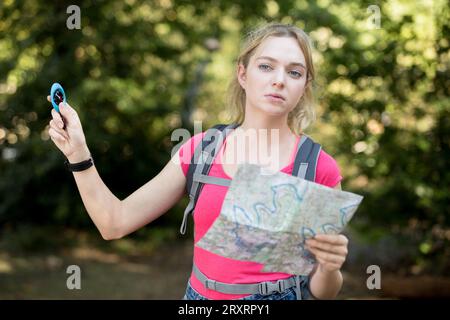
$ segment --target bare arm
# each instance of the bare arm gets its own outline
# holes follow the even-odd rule
[[[139,189],[122,201],[115,196],[103,182],[95,166],[89,168],[83,171],[73,173],[78,188],[83,202],[89,215],[105,240],[121,238],[158,218],[175,204],[183,195],[186,179],[178,162],[179,155],[177,152],[159,174]],[[61,103],[59,107],[61,114],[52,109],[52,119],[50,123],[49,134],[52,140],[68,159],[70,163],[76,163],[87,159],[90,155],[80,121],[76,111],[68,104]],[[46,97],[49,102],[51,97]]]
[[[186,179],[180,165],[175,161],[175,157],[178,157],[178,152],[167,164],[159,174],[147,183],[133,193],[121,202],[121,206],[118,215],[118,223],[120,226],[118,237],[122,237],[131,233],[145,225],[155,220],[176,204],[182,197],[184,193],[186,183]]]
[[[104,239],[109,240],[115,238],[120,231],[118,227],[118,221],[117,217],[120,211],[121,202],[107,187],[99,175],[95,166],[90,167],[90,168],[80,172],[73,172],[74,177],[80,194],[85,207],[89,215]],[[75,163],[83,160],[72,160],[69,157],[69,162]],[[90,155],[87,152],[83,159],[84,160]]]
[[[121,201],[115,196],[111,192],[104,183],[98,173],[95,166],[81,172],[74,172],[74,177],[84,204],[88,213],[104,239],[109,240],[121,238],[135,231],[158,218],[178,202],[183,195],[186,182],[186,179],[179,165],[170,160],[160,173],[125,199]]]
[[[310,285],[310,290],[313,296],[318,299],[334,299],[338,294],[341,289],[343,282],[343,278],[342,274],[340,270],[329,271],[325,270],[318,263],[315,267],[311,276]]]

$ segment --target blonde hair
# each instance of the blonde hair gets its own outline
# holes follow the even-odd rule
[[[250,59],[256,49],[261,43],[269,37],[290,37],[296,39],[305,57],[307,72],[307,80],[304,93],[298,104],[295,107],[288,115],[288,125],[293,132],[298,135],[311,124],[315,121],[316,114],[315,114],[313,90],[313,82],[315,78],[314,65],[313,67],[311,44],[308,35],[301,29],[295,26],[291,25],[275,23],[270,23],[249,32],[245,38],[241,48],[241,51],[237,59],[237,66],[242,63],[247,70]],[[233,123],[242,124],[245,116],[245,105],[246,95],[245,91],[241,86],[238,80],[237,74],[235,74],[233,79],[229,85],[227,101],[231,109],[231,119]]]

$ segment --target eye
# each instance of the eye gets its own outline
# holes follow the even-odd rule
[[[272,69],[270,65],[266,64],[260,64],[258,67],[259,69],[264,71],[268,71]]]
[[[302,76],[303,75],[299,72],[294,70],[295,71],[290,71],[291,74],[296,78],[301,78]]]

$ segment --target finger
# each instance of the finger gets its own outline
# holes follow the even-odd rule
[[[66,102],[61,102],[59,105],[59,107],[60,111],[63,116],[70,116],[76,113],[74,109]]]
[[[348,254],[348,250],[346,246],[347,245],[341,245],[331,244],[327,242],[322,242],[314,240],[313,241],[312,239],[307,241],[307,246],[327,252],[332,253],[343,255],[347,255]]]
[[[51,137],[52,141],[56,143],[57,144],[61,144],[67,141],[62,135],[53,128],[51,127],[49,130],[49,136]]]
[[[61,127],[56,120],[52,119],[49,123],[50,127],[54,128],[53,129],[61,134],[63,134],[63,130],[64,131]]]
[[[55,120],[51,120],[49,124],[51,128],[60,134],[66,139],[68,139],[68,136],[66,131],[65,131],[61,128],[59,126]]]
[[[60,113],[61,117],[64,122],[65,125],[67,125],[69,121],[69,118],[72,124],[74,124],[78,121],[77,118],[77,114],[75,110],[67,103],[63,103],[63,102],[59,104]]]
[[[323,242],[327,242],[333,244],[337,244],[344,245],[348,244],[348,239],[344,235],[338,234],[317,234],[314,238],[313,240],[315,240]]]
[[[54,109],[52,111],[52,115],[55,120],[56,118],[56,122],[57,126],[63,129],[65,129],[66,128],[67,120],[59,113]]]
[[[322,251],[318,249],[310,248],[309,251],[315,255],[316,259],[320,259],[328,263],[332,263],[341,264],[345,261],[345,257],[340,255],[334,254],[327,252]]]
[[[320,270],[324,270],[324,269],[329,271],[333,270],[337,270],[341,268],[341,266],[336,264],[330,263],[321,259],[317,259],[317,261],[319,264],[319,268]]]
[[[60,114],[54,109],[53,108],[51,112],[53,119],[55,119],[57,123],[60,122],[61,122],[62,125],[62,118]]]
[[[50,102],[51,102],[51,98],[49,94],[47,97],[47,101]]]
[[[330,271],[337,270],[341,269],[342,265],[331,263],[326,262],[319,259],[317,259],[320,265],[320,269],[324,269]]]
[[[316,255],[317,258],[320,259],[324,260],[327,263],[341,265],[345,262],[345,257],[340,256],[322,252],[317,252]]]
[[[323,259],[319,258],[316,259],[319,264],[323,267],[324,266],[330,265],[331,264]]]

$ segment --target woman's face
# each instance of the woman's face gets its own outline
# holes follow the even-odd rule
[[[238,70],[238,79],[246,94],[246,113],[248,108],[255,108],[270,115],[277,116],[287,115],[298,103],[303,95],[307,78],[306,64],[304,55],[296,39],[288,37],[269,37],[256,48],[255,53],[251,57],[248,64],[247,69],[241,64]]]

